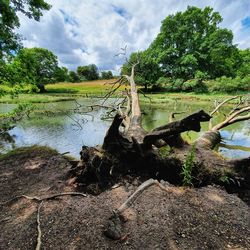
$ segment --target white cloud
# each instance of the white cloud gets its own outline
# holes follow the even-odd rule
[[[73,0],[62,0],[58,1],[46,0],[53,6],[51,10],[45,13],[40,22],[36,22],[20,15],[21,26],[19,31],[26,39],[23,44],[28,47],[44,47],[54,52],[58,57],[61,65],[74,69],[79,65],[94,63],[102,70],[117,70],[124,60],[115,56],[123,46],[127,45],[128,53],[140,50],[146,49],[156,36],[159,31],[162,21],[167,15],[176,13],[178,11],[184,11],[188,5],[202,7],[209,5],[214,8],[215,11],[219,11],[224,19],[221,25],[222,26],[233,30],[235,37],[234,42],[238,44],[242,48],[250,47],[250,38],[249,31],[243,29],[241,21],[245,17],[249,16],[250,10],[249,0],[223,0],[219,1],[215,0],[188,0],[184,1],[166,0],[94,0],[85,1]]]

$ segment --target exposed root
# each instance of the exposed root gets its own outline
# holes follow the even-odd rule
[[[141,184],[137,189],[117,210],[114,210],[114,213],[121,213],[131,206],[138,197],[149,187],[156,184],[160,184],[159,183],[158,181],[153,179],[149,179]]]
[[[105,230],[104,233],[107,237],[116,240],[120,239],[124,236],[122,235],[123,231],[123,225],[126,220],[122,214],[125,210],[129,208],[135,201],[145,190],[153,185],[155,185],[159,186],[162,190],[166,191],[166,188],[161,183],[154,179],[149,179],[141,184],[133,194],[117,209],[113,210],[113,214],[109,219]]]
[[[42,233],[40,223],[40,211],[43,204],[43,200],[39,205],[38,207],[37,214],[37,233],[38,231],[37,241],[36,250],[40,250],[41,248],[42,240],[41,242]]]

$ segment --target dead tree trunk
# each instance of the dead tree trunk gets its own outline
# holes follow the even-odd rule
[[[97,193],[107,188],[128,175],[140,177],[142,181],[148,178],[164,179],[174,184],[181,184],[183,179],[184,172],[183,167],[187,166],[187,159],[191,154],[195,155],[189,163],[191,180],[194,186],[200,186],[212,183],[225,185],[230,185],[234,184],[249,189],[249,176],[250,158],[234,160],[227,160],[218,155],[213,149],[221,141],[220,129],[233,123],[245,120],[250,118],[250,106],[241,107],[241,109],[239,104],[222,123],[212,126],[210,130],[205,133],[191,145],[184,141],[180,134],[187,131],[194,131],[199,132],[201,128],[200,122],[210,121],[214,113],[218,111],[221,106],[234,98],[225,101],[215,108],[215,110],[209,114],[202,110],[194,113],[178,121],[172,122],[148,132],[143,129],[141,124],[142,118],[137,90],[134,78],[136,64],[133,64],[130,76],[125,75],[111,87],[115,88],[116,83],[120,84],[125,78],[130,86],[130,91],[126,92],[127,104],[126,108],[117,107],[117,112],[110,127],[107,132],[102,146],[96,147],[83,147],[81,153],[81,163],[71,172],[77,176],[77,180],[80,185],[89,191]],[[160,152],[160,148],[167,145],[171,147],[171,153],[165,156]]]

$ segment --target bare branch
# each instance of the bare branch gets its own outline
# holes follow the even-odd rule
[[[250,106],[246,106],[237,111],[233,113],[227,118],[222,122],[214,126],[211,130],[214,131],[219,130],[229,125],[239,121],[242,121],[250,119],[250,113],[249,115],[239,116],[239,115],[243,113],[248,112],[250,111]]]
[[[216,112],[225,104],[232,100],[239,98],[239,96],[236,96],[229,98],[225,100],[222,102],[217,106],[216,107],[210,114],[211,117],[215,112]]]

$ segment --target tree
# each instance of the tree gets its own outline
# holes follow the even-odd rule
[[[11,54],[20,48],[20,40],[21,40],[19,35],[15,33],[15,29],[20,26],[19,19],[17,13],[20,12],[27,16],[28,18],[32,18],[39,22],[43,10],[49,10],[51,6],[43,0],[18,0],[20,1],[12,0],[1,0],[0,3],[0,59],[7,55]]]
[[[138,64],[135,70],[136,73],[135,80],[138,85],[142,85],[147,92],[148,87],[156,87],[157,85],[157,81],[162,74],[161,70],[158,63],[157,63],[151,55],[148,50],[146,50],[142,52],[132,53],[127,63],[124,64],[122,68],[122,74],[127,74],[131,71],[132,65],[138,61]]]
[[[40,91],[44,91],[44,84],[51,83],[55,82],[55,74],[58,69],[58,64],[57,57],[50,51],[46,49],[42,48],[23,48],[18,52],[17,56],[13,60],[12,64],[17,64],[21,65],[22,70],[19,76],[19,83],[25,79],[31,83],[37,85]]]
[[[79,82],[80,80],[79,76],[78,75],[75,71],[69,71],[69,81],[72,82]]]
[[[169,15],[163,20],[160,32],[149,48],[149,52],[161,67],[165,75],[176,78],[190,79],[194,77],[197,71],[203,72],[211,78],[219,77],[223,75],[228,76],[235,76],[234,72],[237,67],[239,60],[239,56],[238,49],[232,44],[233,36],[232,32],[226,29],[222,29],[218,26],[222,19],[222,18],[218,12],[213,12],[213,9],[209,7],[205,7],[203,10],[196,7],[188,7],[185,12],[178,12],[174,15]]]
[[[54,75],[54,77],[56,82],[64,82],[69,81],[69,73],[67,68],[65,67],[59,67],[55,70]]]
[[[87,66],[80,66],[77,68],[77,72],[81,79],[82,80],[97,80],[99,78],[97,66],[95,64],[91,64]]]
[[[112,79],[113,77],[113,75],[111,71],[102,71],[101,74],[101,79]]]

